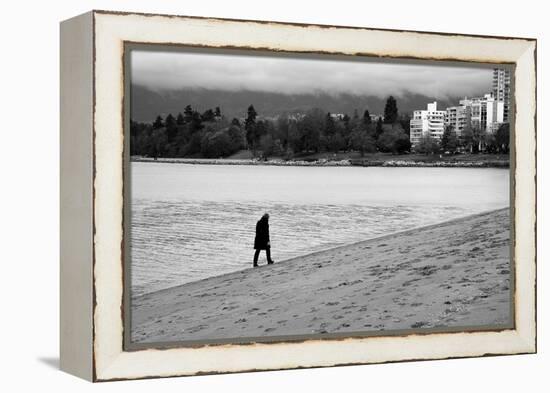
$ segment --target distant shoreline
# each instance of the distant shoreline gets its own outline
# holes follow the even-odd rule
[[[353,159],[331,160],[324,159],[312,160],[293,160],[271,159],[267,160],[253,159],[241,159],[221,158],[217,159],[199,158],[159,158],[155,159],[150,157],[131,156],[131,162],[170,163],[179,164],[208,165],[252,165],[275,166],[296,166],[319,167],[340,167],[351,166],[374,167],[449,167],[472,168],[509,168],[509,161],[501,160],[475,160],[467,161],[447,160],[443,158],[434,161],[378,159],[373,160],[369,159]]]

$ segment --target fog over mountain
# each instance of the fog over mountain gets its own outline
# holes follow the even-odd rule
[[[439,65],[435,63],[402,63],[349,58],[345,60],[332,58],[314,59],[301,57],[262,55],[253,52],[236,54],[232,51],[218,52],[190,51],[152,51],[138,50],[131,53],[131,111],[133,119],[139,121],[152,121],[157,115],[176,114],[182,111],[187,104],[200,111],[219,106],[226,117],[243,117],[249,104],[254,105],[260,116],[275,116],[286,111],[305,110],[316,106],[333,113],[352,113],[356,108],[361,114],[367,107],[372,114],[382,114],[387,96],[392,95],[396,98],[400,112],[405,113],[425,107],[427,103],[437,100],[441,108],[457,103],[458,98],[482,94],[491,91],[492,70],[488,68]]]
[[[279,93],[244,91],[232,92],[206,89],[153,91],[141,86],[133,86],[131,90],[131,116],[133,120],[144,122],[151,122],[159,114],[164,117],[169,113],[176,114],[183,111],[185,106],[189,104],[195,109],[201,112],[209,108],[220,107],[223,115],[230,119],[234,117],[241,118],[245,116],[248,106],[252,103],[260,116],[276,116],[285,112],[302,111],[315,107],[321,108],[332,113],[347,113],[352,116],[354,109],[358,109],[360,116],[366,108],[372,114],[382,114],[386,98],[371,96],[344,94],[339,95],[323,94],[296,94],[290,95]],[[396,97],[399,113],[412,113],[413,110],[425,108],[427,103],[437,99],[439,107],[444,109],[448,106],[456,105],[461,97],[446,98],[430,97],[418,94],[408,94],[402,97]]]

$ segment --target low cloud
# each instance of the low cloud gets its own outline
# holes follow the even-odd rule
[[[281,57],[182,52],[133,51],[131,59],[132,75],[132,83],[156,90],[174,90],[203,88],[230,91],[254,91],[299,94],[326,93],[336,95],[343,93],[384,97],[388,95],[402,96],[406,94],[420,94],[432,97],[448,97],[467,96],[491,91],[492,69],[473,67],[457,67],[360,61],[346,61]]]

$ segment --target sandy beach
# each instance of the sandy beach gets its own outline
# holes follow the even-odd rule
[[[313,334],[492,325],[510,324],[510,226],[508,209],[501,209],[438,224],[385,236],[259,267],[214,277],[133,298],[132,311],[132,342],[140,343]],[[273,249],[275,260],[278,251]]]

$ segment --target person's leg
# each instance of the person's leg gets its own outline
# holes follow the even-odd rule
[[[270,247],[267,247],[266,250],[266,255],[268,263],[268,264],[272,264],[273,262],[273,260],[271,258]]]
[[[257,267],[258,266],[257,261],[258,263],[258,258],[261,250],[260,249],[256,249],[255,251],[253,263],[253,267]]]

